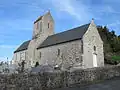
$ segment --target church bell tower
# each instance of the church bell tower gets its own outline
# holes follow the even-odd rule
[[[36,39],[40,37],[42,38],[46,37],[45,38],[49,36],[54,34],[54,21],[50,13],[50,11],[48,11],[45,15],[41,16],[34,22],[34,26],[32,39]]]

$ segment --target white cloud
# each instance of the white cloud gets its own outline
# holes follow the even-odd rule
[[[114,22],[107,25],[107,28],[108,26],[110,30],[115,30],[116,34],[119,35],[120,35],[120,30],[119,32],[120,26],[120,21],[118,20],[114,21]]]
[[[1,49],[0,56],[0,61],[7,61],[7,56],[8,58],[8,60],[11,61],[12,60],[13,52],[18,46],[19,45],[0,45],[0,51]]]
[[[11,20],[12,19],[5,20],[5,19],[1,22],[0,23],[0,30],[6,30],[4,29],[8,28],[7,31],[10,27],[10,30],[16,30],[14,31],[20,30],[21,31],[28,30],[32,30],[33,25],[32,27],[32,21],[30,20],[25,20],[23,19],[19,20],[21,19]]]
[[[99,7],[99,8],[98,12],[105,13],[118,14],[120,14],[120,12],[115,10],[112,6],[106,5],[105,6]]]
[[[32,0],[13,0],[12,2],[7,0],[3,0],[5,1],[1,1],[0,6],[0,8],[12,8],[10,7],[15,8],[19,9],[17,10],[27,11],[24,13],[28,13],[30,10],[30,12],[34,12],[39,11],[39,12],[43,10],[43,8],[42,10],[40,3],[41,5],[41,0],[40,2],[37,0],[36,1]]]
[[[114,21],[114,22],[107,25],[109,27],[117,28],[120,24],[120,21],[118,20]]]
[[[54,7],[55,5],[56,11],[62,11],[62,13],[65,12],[69,14],[74,17],[81,22],[85,22],[92,19],[90,18],[93,18],[93,14],[91,12],[90,14],[89,7],[85,5],[80,1],[77,1],[73,0],[75,1],[71,0],[52,0],[52,3]]]
[[[2,2],[1,0],[0,7],[0,17],[1,15],[0,20],[3,22],[0,22],[0,30],[5,30],[6,28],[13,30],[22,30],[20,31],[27,30],[32,30],[33,28],[33,23],[36,18],[34,18],[38,16],[36,15],[40,15],[43,11],[42,7],[41,6],[41,2],[43,1],[35,0],[37,1],[31,0],[13,0],[12,2],[7,0],[3,0]],[[8,14],[9,16],[6,15]]]
[[[17,45],[0,45],[0,48],[3,49],[13,49],[17,47]]]

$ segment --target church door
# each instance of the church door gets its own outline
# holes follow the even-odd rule
[[[97,54],[94,53],[93,56],[93,67],[97,67]]]

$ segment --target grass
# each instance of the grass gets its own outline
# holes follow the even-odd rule
[[[120,56],[112,56],[112,60],[116,61],[120,61]]]

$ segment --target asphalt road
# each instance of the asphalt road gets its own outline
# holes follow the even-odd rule
[[[114,78],[110,80],[101,81],[101,82],[96,84],[84,86],[76,87],[71,88],[67,88],[55,89],[56,90],[120,90],[120,77],[115,77],[117,78]]]

